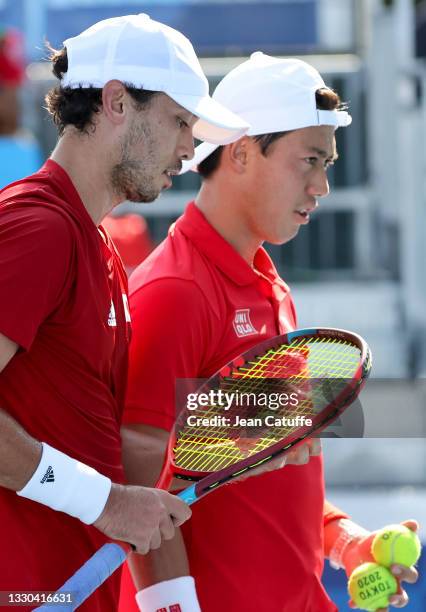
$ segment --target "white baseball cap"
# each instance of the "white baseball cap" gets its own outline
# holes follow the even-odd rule
[[[312,126],[330,125],[336,128],[350,125],[352,119],[348,112],[341,110],[317,110],[315,92],[326,86],[319,72],[306,62],[295,58],[281,59],[272,57],[258,51],[252,54],[250,58],[229,72],[218,85],[213,95],[213,99],[225,105],[251,125],[246,135],[252,136],[294,130]],[[181,174],[194,169],[220,145],[204,143],[196,147],[194,158],[189,161],[184,161]]]
[[[227,144],[241,137],[249,127],[247,123],[209,96],[209,88],[208,83],[191,43],[184,35],[172,28],[153,20],[146,13],[112,18],[98,22],[77,36],[63,41],[67,50],[68,68],[62,79],[61,85],[65,87],[102,88],[108,81],[116,79],[135,87],[147,90],[163,92],[183,107],[199,118],[194,127],[193,133],[196,138],[217,144]]]

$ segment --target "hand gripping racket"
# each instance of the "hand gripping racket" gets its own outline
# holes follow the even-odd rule
[[[334,421],[358,396],[369,374],[371,367],[371,353],[365,341],[354,333],[337,329],[313,328],[298,330],[266,340],[234,359],[206,382],[190,397],[202,400],[195,410],[187,404],[182,408],[169,439],[166,457],[157,486],[166,490],[174,477],[195,482],[178,494],[186,503],[191,504],[226,483],[280,455],[287,453],[310,436],[316,435]],[[127,553],[121,545],[111,543],[105,545],[60,588],[58,593],[73,592],[73,604],[37,608],[41,610],[74,610],[125,561]]]

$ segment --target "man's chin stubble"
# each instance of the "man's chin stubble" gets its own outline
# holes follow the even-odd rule
[[[125,199],[133,203],[152,203],[160,196],[160,192],[143,193],[141,192],[127,192],[125,195]]]

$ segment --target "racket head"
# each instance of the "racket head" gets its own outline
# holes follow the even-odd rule
[[[294,411],[286,409],[275,416],[297,416],[296,412],[308,414],[313,423],[296,425],[291,428],[271,427],[267,431],[251,433],[253,440],[241,448],[241,440],[230,427],[214,428],[189,428],[187,424],[191,411],[184,405],[169,438],[166,458],[158,485],[167,489],[173,477],[196,481],[214,473],[211,484],[228,481],[237,474],[252,468],[280,454],[288,452],[304,441],[307,436],[319,433],[338,417],[356,398],[364,385],[371,368],[371,353],[367,344],[360,336],[349,331],[332,328],[310,328],[295,331],[268,339],[250,349],[227,364],[197,389],[197,394],[229,390],[242,385],[247,393],[252,387],[255,391],[276,389],[299,388],[310,384],[310,395],[314,383],[318,399],[313,402],[310,396]],[[204,416],[223,415],[223,407],[209,405],[203,411]],[[325,395],[325,384],[329,387]]]

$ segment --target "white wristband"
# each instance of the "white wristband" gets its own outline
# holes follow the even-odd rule
[[[168,612],[201,612],[197,597],[194,578],[190,576],[184,576],[155,584],[140,591],[136,595],[136,601],[141,612],[163,612],[164,609]]]
[[[341,519],[340,524],[341,530],[339,535],[334,543],[333,547],[330,551],[329,558],[330,565],[335,569],[339,569],[343,568],[343,556],[347,547],[355,538],[368,536],[368,531],[355,523],[347,519]]]
[[[62,511],[81,520],[87,524],[92,524],[100,515],[104,508],[111,489],[111,480],[90,467],[43,443],[42,457],[36,470],[27,484],[17,494],[48,506],[55,510]]]

